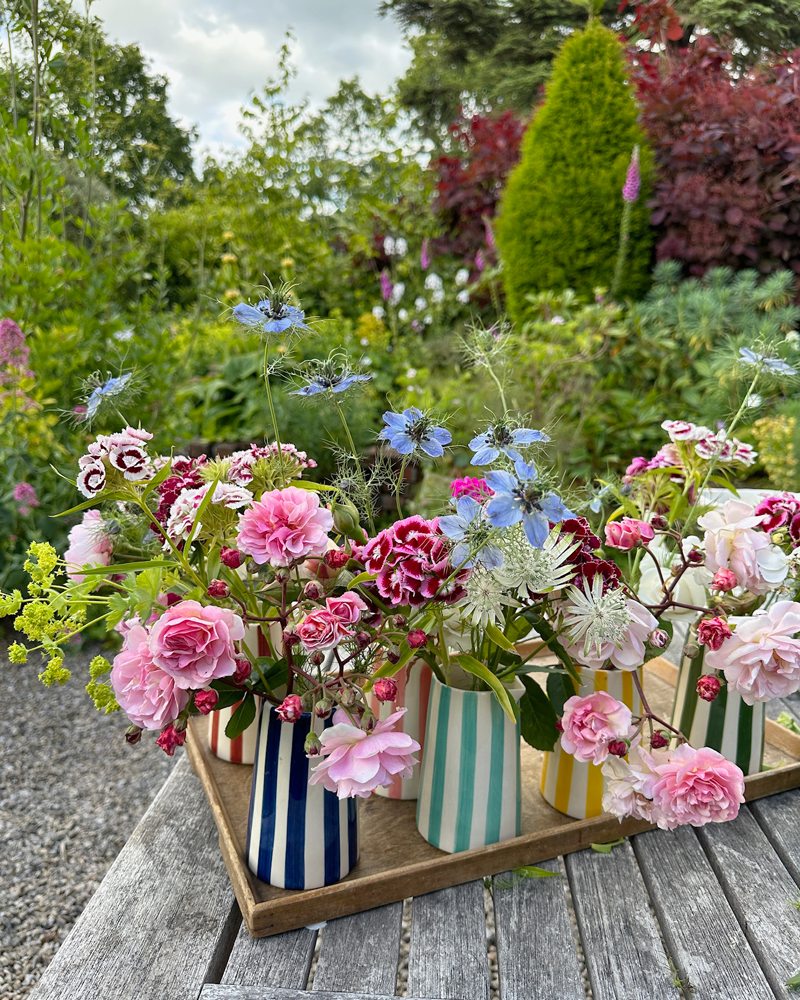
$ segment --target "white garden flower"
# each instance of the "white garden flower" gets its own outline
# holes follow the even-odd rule
[[[404,307],[398,311],[398,319],[402,322],[406,322],[410,316],[408,312]]]
[[[441,304],[445,299],[445,293],[443,289],[434,289],[431,294],[431,301],[435,304]]]
[[[486,628],[487,624],[496,624],[503,619],[503,608],[509,606],[518,606],[518,602],[506,594],[503,586],[496,578],[493,572],[479,565],[473,569],[466,584],[467,595],[459,604],[463,616],[471,621],[472,625]]]
[[[584,578],[581,590],[576,586],[570,587],[566,595],[566,601],[562,606],[564,623],[572,642],[577,643],[582,638],[586,654],[593,646],[598,656],[604,643],[611,643],[620,647],[626,635],[626,630],[632,619],[623,588],[610,589],[603,593],[604,579],[601,573],[596,573],[590,587]]]
[[[398,282],[393,285],[390,301],[392,305],[397,305],[402,298],[405,291],[405,284],[402,282]]]
[[[381,320],[385,317],[386,313],[384,307],[380,305],[375,305],[372,309],[372,314],[376,319]]]
[[[441,277],[433,271],[426,276],[424,287],[429,291],[436,290],[441,290],[443,287],[443,282]]]
[[[461,268],[456,272],[455,279],[456,285],[460,288],[466,286],[469,280],[470,272],[468,268]]]
[[[458,302],[461,304],[468,304],[470,300],[470,295],[468,289],[465,288],[459,291],[456,297]]]
[[[419,296],[415,298],[414,304],[415,308],[418,312],[422,312],[426,309],[428,304],[426,298]]]
[[[496,579],[508,590],[515,593],[520,598],[526,598],[531,594],[540,594],[560,589],[568,584],[575,572],[575,567],[567,561],[578,545],[569,535],[560,539],[558,530],[552,530],[541,548],[535,548],[529,543],[521,523],[510,528],[496,543],[503,556],[503,563],[493,571]]]

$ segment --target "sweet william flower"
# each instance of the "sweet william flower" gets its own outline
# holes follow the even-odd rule
[[[89,510],[84,513],[81,523],[71,528],[68,536],[69,546],[64,554],[67,576],[76,583],[84,582],[85,576],[78,571],[85,566],[105,566],[110,565],[113,551],[113,543],[107,532],[104,520],[99,511]]]

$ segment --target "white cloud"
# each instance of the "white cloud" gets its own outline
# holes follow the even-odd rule
[[[267,3],[262,0],[170,0],[97,0],[92,10],[103,19],[108,35],[122,44],[138,43],[156,71],[169,76],[171,111],[185,123],[199,125],[202,146],[215,152],[240,142],[237,130],[240,107],[254,91],[259,91],[278,68],[278,52],[289,26],[297,39],[292,45],[292,60],[298,71],[289,91],[292,98],[308,97],[316,107],[336,90],[339,80],[357,75],[368,92],[386,92],[395,78],[405,70],[410,57],[395,23],[376,17],[377,0],[294,0],[293,4]]]

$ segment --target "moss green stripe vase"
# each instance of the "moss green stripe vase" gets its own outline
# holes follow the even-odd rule
[[[521,818],[520,727],[506,716],[492,692],[470,691],[444,685],[434,678],[431,684],[427,716],[427,729],[420,774],[420,787],[417,808],[417,828],[426,840],[443,851],[453,853],[505,840],[519,835]],[[518,681],[509,693],[518,699],[525,688]]]
[[[716,699],[712,702],[705,701],[697,695],[696,684],[701,675],[711,672],[704,667],[705,647],[697,644],[696,630],[692,628],[688,631],[685,648],[690,645],[698,646],[699,651],[694,657],[684,654],[682,658],[671,723],[683,733],[695,748],[706,746],[716,750],[738,765],[745,775],[758,773],[762,768],[765,728],[765,703],[757,703],[751,706],[744,703],[740,695],[729,691],[724,682]]]

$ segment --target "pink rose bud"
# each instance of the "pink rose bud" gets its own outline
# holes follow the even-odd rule
[[[317,580],[312,580],[306,584],[303,590],[304,597],[310,600],[319,600],[325,595],[324,587]]]
[[[302,699],[298,696],[293,694],[285,697],[282,703],[276,709],[277,714],[282,721],[290,723],[294,723],[298,721],[302,714]]]
[[[626,517],[619,521],[611,521],[605,527],[605,534],[606,544],[622,551],[629,551],[640,544],[650,542],[654,537],[654,531],[651,525],[641,520]]]
[[[723,592],[728,592],[733,590],[739,583],[737,576],[732,570],[725,568],[720,568],[715,574],[711,583],[711,589]]]
[[[230,680],[234,685],[239,686],[245,683],[249,677],[252,670],[252,663],[245,657],[235,657],[236,669]]]
[[[216,579],[210,582],[207,589],[207,596],[214,598],[227,598],[230,594],[230,589],[228,585],[224,580]]]
[[[712,703],[718,695],[721,687],[720,682],[716,675],[712,674],[708,674],[700,677],[697,682],[696,689],[698,696],[704,700]]]
[[[392,615],[389,620],[392,627],[398,629],[402,629],[406,627],[408,623],[406,618],[402,615]]]
[[[733,633],[725,619],[719,616],[713,618],[701,620],[698,626],[698,640],[699,644],[704,645],[715,651],[719,650],[727,638],[731,637]]]
[[[555,725],[558,732],[563,732],[564,729],[562,719],[558,718]]]
[[[626,741],[622,740],[613,740],[608,745],[608,753],[615,756],[624,757],[628,751],[628,745]]]
[[[125,735],[125,739],[128,744],[134,745],[140,742],[142,733],[142,728],[131,724],[126,730]]]
[[[422,648],[426,646],[429,639],[423,629],[413,629],[408,633],[407,642],[410,648],[415,649]]]
[[[333,708],[332,702],[326,698],[322,698],[315,703],[314,710],[316,716],[321,719],[326,719],[332,714]]]
[[[687,557],[689,562],[696,565],[702,564],[705,560],[705,555],[703,551],[695,548],[690,550]]]
[[[357,632],[354,637],[354,641],[359,648],[366,648],[372,641],[372,637],[366,632],[362,630]]]
[[[225,566],[231,569],[235,569],[239,568],[244,560],[244,556],[238,549],[227,547],[222,547],[220,553],[220,560]]]
[[[168,592],[166,595],[166,607],[168,608],[177,603],[183,600],[182,596],[176,593],[172,592]]]
[[[650,523],[655,530],[667,530],[669,526],[668,519],[659,514],[652,516]]]
[[[195,706],[201,714],[208,715],[215,707],[219,699],[218,693],[213,688],[196,692],[194,702]]]
[[[392,678],[379,678],[374,684],[373,691],[380,702],[394,701],[397,695],[397,682]]]
[[[351,707],[355,705],[357,699],[354,691],[348,686],[341,688],[339,696],[340,703],[347,707]]]
[[[286,628],[283,633],[283,641],[285,646],[292,647],[300,643],[301,639],[294,628]]]
[[[667,647],[670,641],[669,634],[663,629],[655,629],[650,635],[648,640],[649,644],[652,648],[662,649]]]
[[[693,659],[699,654],[700,650],[699,645],[692,643],[687,643],[685,646],[683,651],[685,656],[691,659]]]
[[[346,551],[339,549],[332,549],[325,554],[324,561],[330,568],[338,570],[343,568],[349,560],[350,556]]]
[[[179,731],[174,724],[170,724],[162,731],[156,740],[156,744],[169,756],[173,756],[176,748],[184,744],[186,737],[185,728]]]
[[[324,662],[325,658],[325,654],[321,651],[318,650],[311,653],[309,657],[310,662],[315,666],[321,666]]]
[[[304,744],[304,750],[308,758],[321,756],[322,752],[322,745],[318,735],[315,732],[311,731],[306,738]]]
[[[399,648],[395,646],[389,647],[386,652],[386,657],[389,662],[393,664],[397,664],[399,662],[401,654]]]
[[[657,730],[651,736],[650,745],[652,749],[662,749],[669,745],[669,740],[663,731]]]

